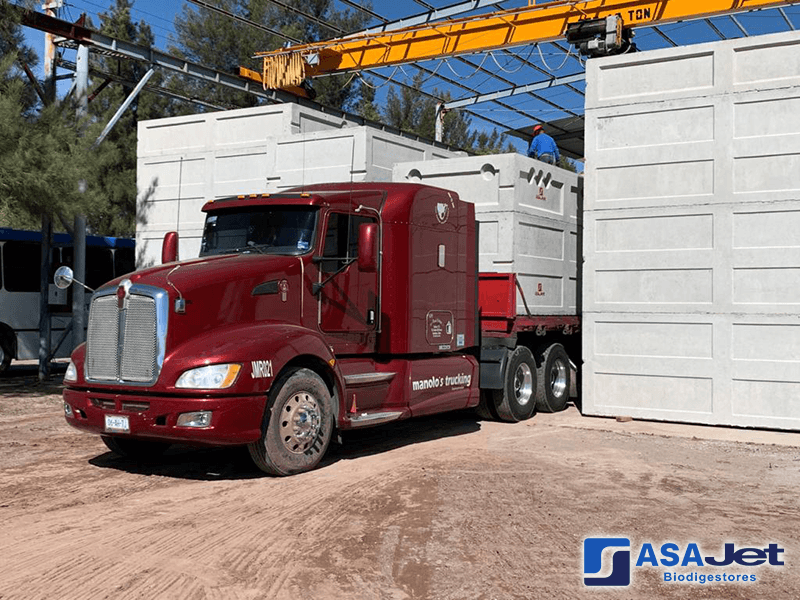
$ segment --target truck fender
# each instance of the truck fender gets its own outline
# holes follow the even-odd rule
[[[283,370],[290,364],[326,366],[332,376],[327,378],[334,384],[334,396],[341,396],[342,376],[332,350],[319,333],[295,325],[267,322],[259,324],[239,324],[222,330],[218,329],[195,337],[170,352],[165,360],[160,379],[168,391],[180,393],[185,391],[175,387],[178,378],[186,370],[206,365],[226,363],[238,363],[242,365],[237,381],[229,391],[238,394],[255,394],[268,392]]]
[[[480,352],[479,377],[479,384],[481,389],[503,389],[505,384],[505,373],[508,361],[509,351],[506,347],[501,346],[499,347],[482,347]]]

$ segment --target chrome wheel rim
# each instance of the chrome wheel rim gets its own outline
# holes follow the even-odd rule
[[[516,370],[514,378],[514,392],[518,405],[523,406],[527,405],[531,399],[533,394],[533,378],[531,368],[525,363],[521,363]]]
[[[281,440],[288,451],[297,454],[303,454],[314,444],[320,433],[322,421],[322,415],[320,407],[314,396],[306,392],[297,392],[285,404],[281,413],[280,430]]]
[[[560,360],[556,360],[551,367],[549,377],[551,391],[554,397],[562,397],[566,391],[567,383],[567,368],[565,363]]]

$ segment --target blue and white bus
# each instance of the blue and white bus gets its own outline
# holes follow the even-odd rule
[[[25,360],[38,358],[39,335],[41,236],[39,232],[0,228],[0,374],[7,369],[12,359]],[[94,289],[112,279],[135,269],[135,257],[134,240],[125,238],[86,236],[86,285]],[[70,321],[72,308],[71,291],[59,290],[51,283],[50,290],[51,327],[53,348]],[[72,238],[68,235],[56,233],[52,247],[51,271],[48,281],[52,282],[55,269],[63,265],[73,266]],[[68,357],[72,349],[71,335],[68,335],[55,357]]]

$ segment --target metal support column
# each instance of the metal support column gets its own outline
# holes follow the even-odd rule
[[[125,100],[111,119],[95,142],[93,147],[97,147],[102,142],[130,105],[150,78],[154,73],[154,69],[151,67],[145,74],[134,89]]]
[[[40,272],[40,304],[39,335],[39,368],[38,375],[40,382],[49,379],[50,369],[49,359],[51,346],[51,326],[49,306],[50,261],[52,230],[52,221],[50,215],[42,215],[42,234]]]
[[[86,217],[82,215],[75,216],[73,241],[74,247],[74,262],[73,266],[75,279],[82,283],[86,283]],[[86,321],[85,302],[85,288],[81,285],[73,285],[72,290],[72,318],[73,324],[72,331],[73,349],[85,341],[85,325]]]
[[[56,72],[55,61],[56,55],[55,35],[51,33],[45,33],[44,54],[44,94],[47,99],[46,104],[54,101],[56,94]],[[63,6],[62,0],[54,0],[44,4],[42,8],[47,16],[52,17],[56,17],[56,11]]]
[[[77,114],[79,121],[88,115],[88,84],[89,62],[89,49],[87,45],[81,44],[78,47],[77,54],[75,80],[75,96],[77,100]]]
[[[89,61],[89,47],[82,43],[78,48],[76,65],[75,90],[77,101],[77,115],[79,122],[88,116],[88,83]],[[86,217],[82,215],[76,215],[74,220],[73,239],[73,269],[75,278],[83,284],[86,280]],[[81,284],[72,287],[72,349],[85,341],[85,289]],[[85,192],[85,185],[81,187],[81,191]],[[83,127],[82,123],[78,126]]]

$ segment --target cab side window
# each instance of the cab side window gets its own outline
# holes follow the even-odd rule
[[[324,272],[331,273],[343,268],[347,263],[357,258],[358,254],[358,246],[359,228],[362,223],[374,223],[375,219],[361,215],[353,215],[342,213],[331,213],[329,216],[324,245],[323,256],[326,260],[321,263],[321,267]]]

